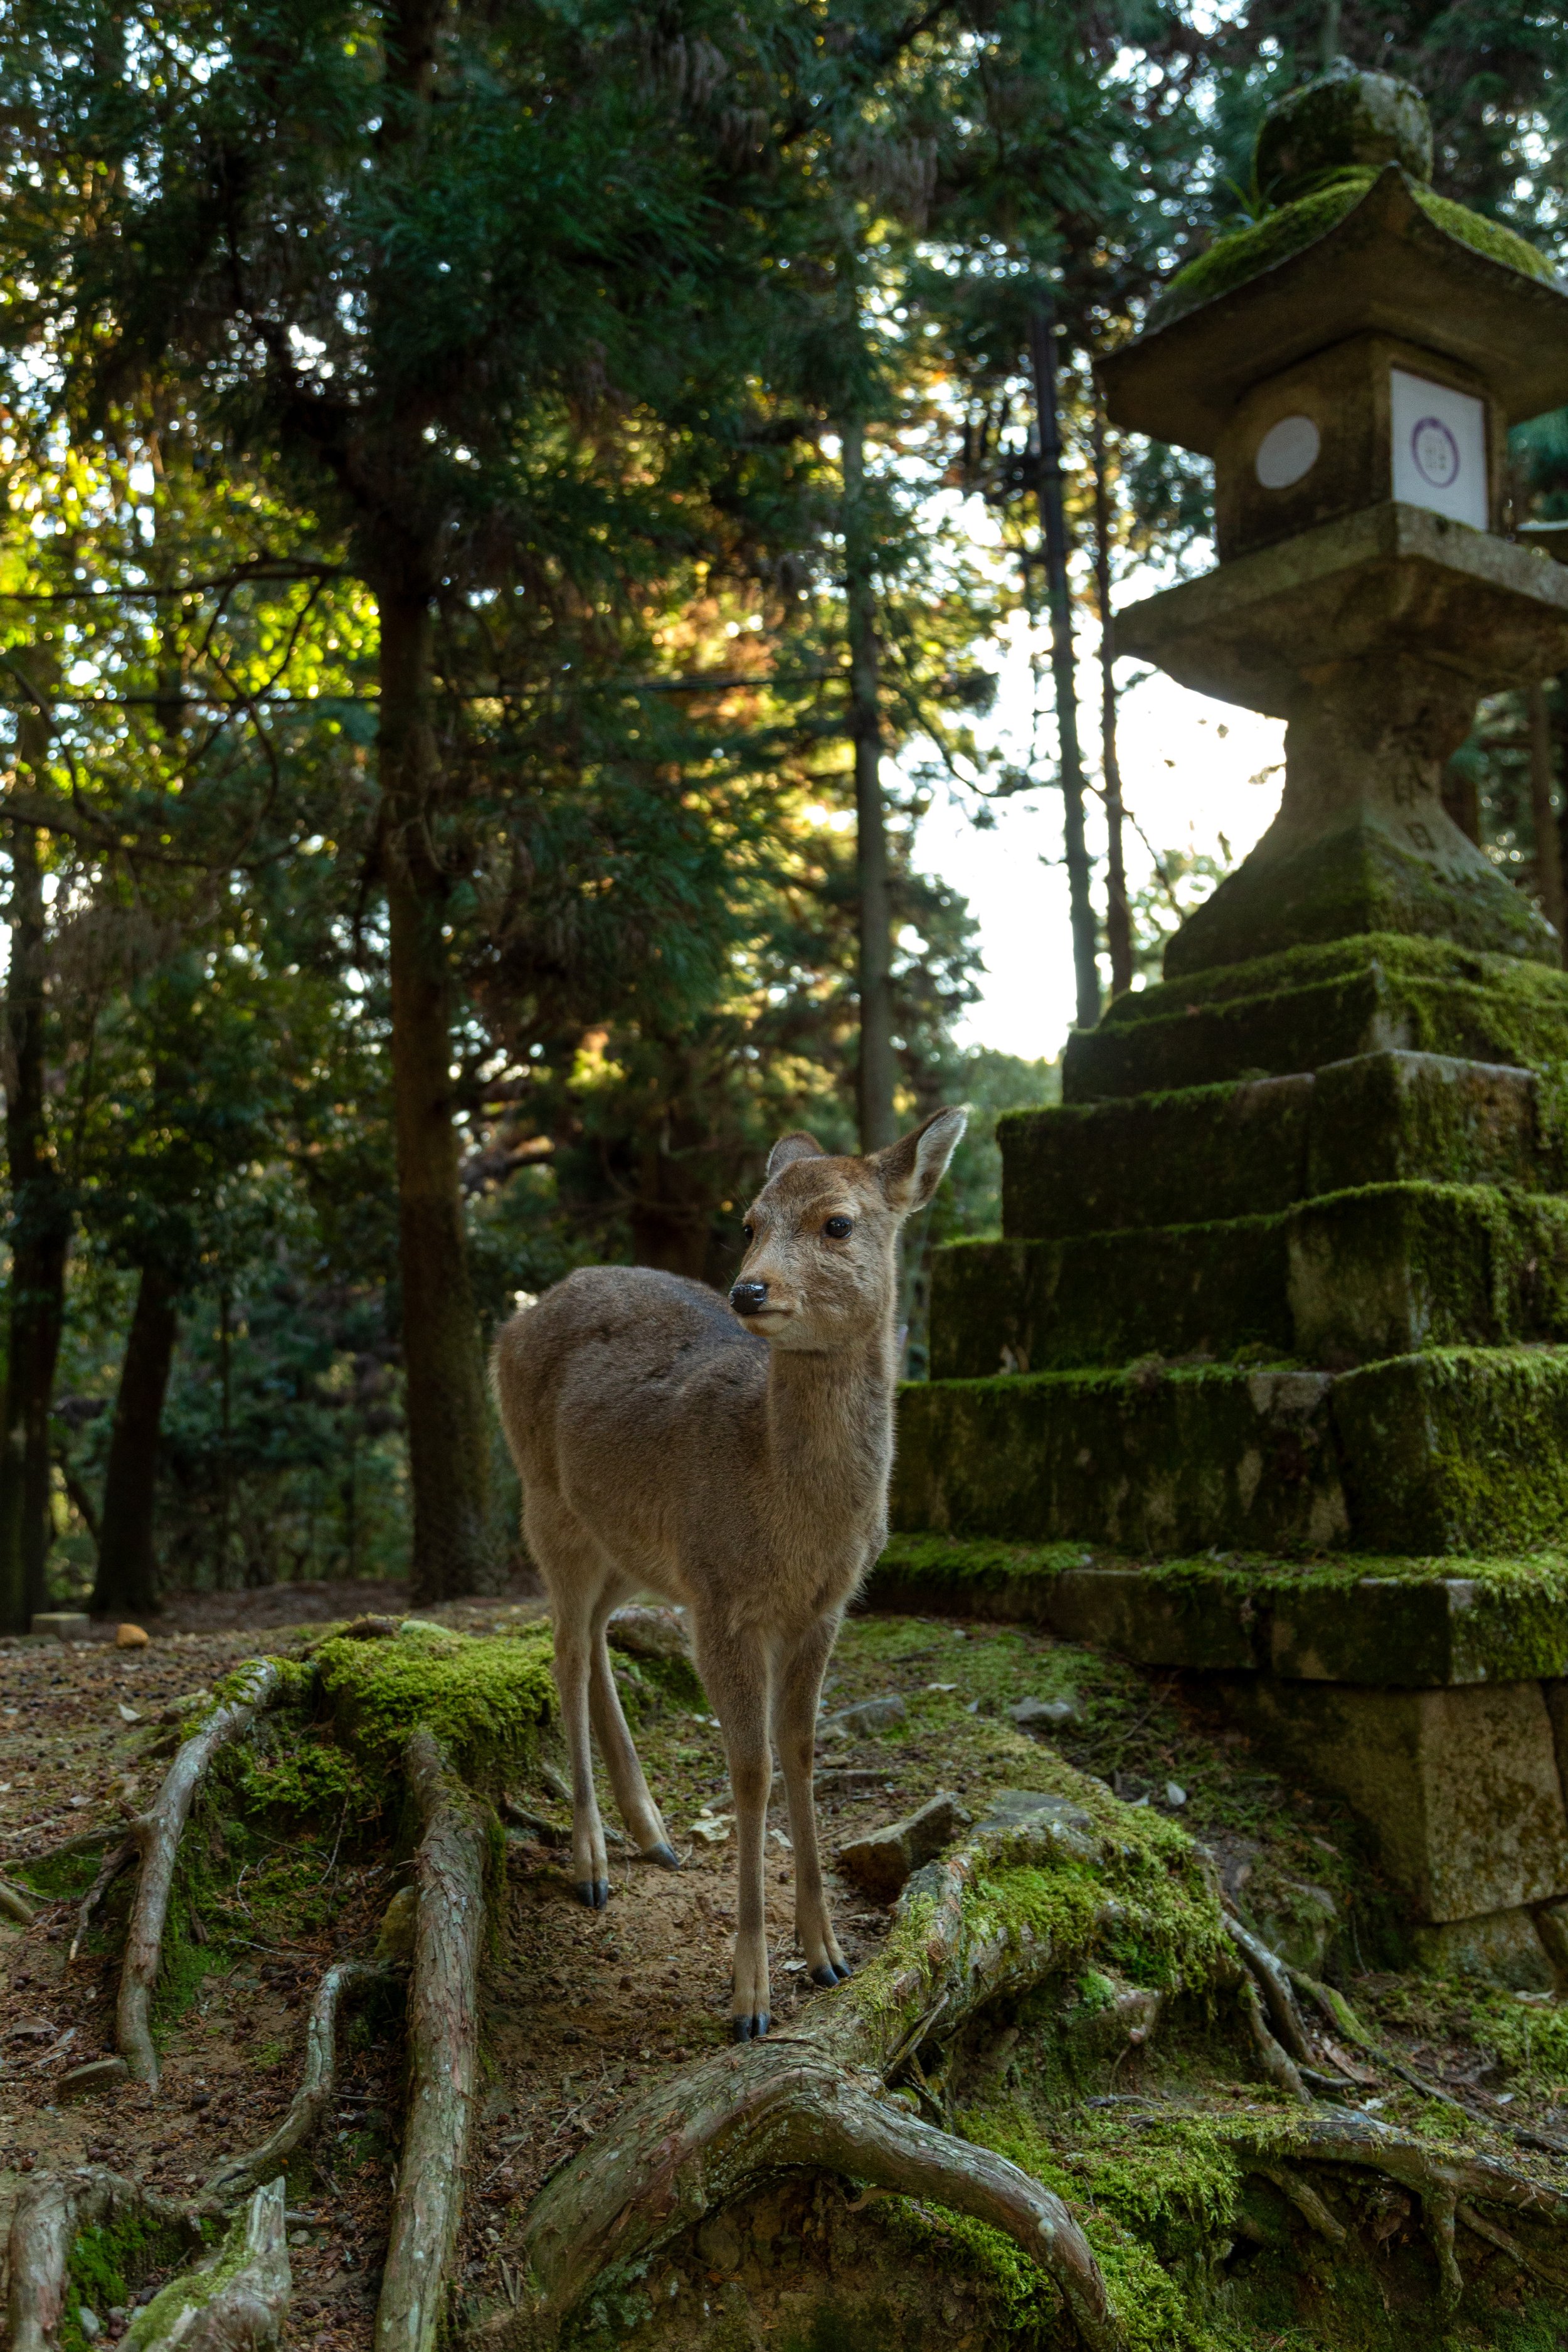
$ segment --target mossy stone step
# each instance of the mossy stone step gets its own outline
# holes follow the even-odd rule
[[[1568,1550],[1506,1557],[1418,1558],[1339,1554],[1303,1562],[1244,1552],[1143,1559],[1068,1543],[1026,1546],[925,1533],[892,1536],[866,1588],[862,1605],[900,1614],[940,1614],[1041,1625],[1062,1637],[1120,1654],[1136,1664],[1365,1687],[1438,1688],[1568,1677]]]
[[[1320,1368],[1342,1369],[1430,1347],[1568,1339],[1568,1199],[1490,1186],[1410,1182],[1365,1187],[1304,1202],[1281,1213],[1056,1241],[958,1242],[938,1250],[932,1261],[931,1373],[936,1380],[1121,1364],[1151,1358],[1295,1358]]]
[[[1010,1240],[1055,1240],[1141,1227],[1194,1224],[1280,1211],[1314,1195],[1417,1179],[1450,1183],[1511,1183],[1532,1189],[1562,1189],[1565,1172],[1561,1134],[1552,1118],[1557,1095],[1527,1069],[1420,1052],[1388,1050],[1288,1076],[1005,1114],[997,1125],[1003,1164],[1003,1234]]]
[[[1335,1375],[1291,1368],[1153,1366],[911,1383],[901,1391],[890,1518],[895,1528],[1040,1540],[1076,1537],[1156,1553],[1232,1547],[1310,1552],[1343,1546],[1411,1554],[1547,1545],[1568,1538],[1568,1349],[1520,1347],[1430,1349]]]
[[[1224,1082],[1320,1070],[1324,1065],[1391,1049],[1418,1051],[1539,1070],[1553,1070],[1568,1059],[1568,973],[1508,956],[1468,950],[1441,940],[1376,932],[1218,968],[1122,996],[1110,1006],[1098,1029],[1073,1033],[1063,1060],[1063,1100],[1078,1104]]]

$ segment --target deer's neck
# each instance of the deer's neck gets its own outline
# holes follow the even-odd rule
[[[781,1504],[814,1525],[818,1541],[836,1525],[850,1536],[881,1518],[891,1460],[896,1345],[890,1313],[884,1327],[858,1346],[823,1353],[792,1352],[776,1347],[771,1351],[767,1397],[770,1466]]]

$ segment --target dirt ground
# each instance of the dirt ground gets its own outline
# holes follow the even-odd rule
[[[1347,1815],[1279,1780],[1195,1693],[1039,1635],[986,1625],[866,1617],[845,1626],[824,1706],[898,1694],[905,1716],[884,1734],[824,1733],[818,1795],[827,1854],[945,1788],[977,1812],[993,1789],[1028,1785],[1034,1741],[1007,1713],[1025,1696],[1065,1701],[1068,1717],[1045,1736],[1126,1799],[1175,1811],[1210,1848],[1229,1887],[1317,1966],[1331,1944],[1361,2009],[1434,2076],[1489,2110],[1557,2129],[1568,2106],[1568,2046],[1555,2001],[1426,1988],[1383,1965],[1378,1938],[1388,1899]],[[329,1960],[368,1947],[403,1867],[397,1856],[328,1822],[241,1870],[212,1853],[208,1943],[160,1993],[161,2088],[121,2087],[68,2105],[58,2088],[70,2067],[112,2052],[117,1933],[111,1910],[71,1965],[74,1899],[43,1900],[29,1929],[0,1918],[0,2227],[20,2180],[36,2167],[100,2161],[174,2194],[194,2190],[221,2158],[262,2138],[293,2095],[310,1996]],[[510,2294],[504,2241],[545,2175],[603,2128],[629,2093],[726,2038],[734,1843],[721,1830],[727,1784],[717,1725],[699,1708],[650,1707],[637,1738],[684,1867],[672,1874],[613,1850],[610,1907],[591,1915],[574,1900],[560,1849],[509,1836],[507,1913],[482,1983],[485,2064],[457,2286],[480,2298]],[[248,1654],[296,1653],[328,1622],[402,1601],[384,1587],[296,1587],[179,1602],[153,1623],[145,1648],[120,1650],[107,1627],[83,1643],[0,1643],[0,1870],[15,1875],[51,1852],[78,1893],[103,1848],[58,1854],[68,1841],[108,1831],[150,1801],[164,1766],[148,1741],[175,1736],[180,1706]],[[395,2013],[372,2011],[346,2038],[336,2108],[307,2159],[290,2174],[291,2342],[353,2352],[368,2347],[398,2150],[402,2041]],[[779,1804],[768,1884],[775,2014],[785,2024],[813,1995],[792,1944],[790,1850]],[[512,1629],[542,1612],[538,1600],[510,1594],[422,1612],[479,1636]],[[890,1914],[837,1877],[835,1916],[852,1963],[873,1952]],[[563,1821],[547,1784],[515,1793]],[[127,2324],[118,2306],[97,2315],[112,2341]],[[713,1843],[698,1833],[705,1814],[721,1822]],[[1392,2114],[1399,2085],[1377,2087]]]

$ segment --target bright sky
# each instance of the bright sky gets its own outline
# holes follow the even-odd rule
[[[984,993],[958,1027],[959,1039],[1033,1058],[1058,1054],[1073,1016],[1074,992],[1059,794],[1046,790],[994,804],[994,829],[975,829],[963,796],[938,796],[918,830],[917,863],[963,891],[980,927]],[[1123,680],[1142,679],[1121,696],[1119,735],[1125,803],[1158,851],[1190,848],[1217,856],[1222,834],[1237,861],[1262,833],[1276,811],[1282,785],[1283,724],[1194,693],[1130,660],[1120,667]],[[992,725],[1017,758],[1029,740],[1033,687],[1026,644],[1019,637],[1009,648]],[[1093,624],[1078,616],[1080,740],[1096,778],[1100,688]],[[1096,905],[1104,906],[1103,828],[1092,800],[1089,819]],[[1130,825],[1125,851],[1131,891],[1152,872],[1149,855]],[[1040,689],[1048,701],[1040,733],[1042,765],[1054,764],[1055,728],[1048,715],[1049,670]],[[1117,604],[1131,604],[1161,583],[1131,580],[1121,589]]]

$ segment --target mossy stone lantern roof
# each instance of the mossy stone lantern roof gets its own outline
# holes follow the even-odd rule
[[[1174,278],[1156,307],[1146,332],[1102,362],[1109,413],[1114,424],[1211,456],[1241,400],[1255,384],[1327,348],[1372,332],[1431,350],[1481,380],[1511,423],[1568,401],[1568,299],[1543,257],[1522,238],[1429,189],[1430,136],[1418,94],[1389,76],[1362,72],[1343,61],[1269,111],[1256,152],[1257,183],[1270,205],[1250,227],[1221,239]]]

